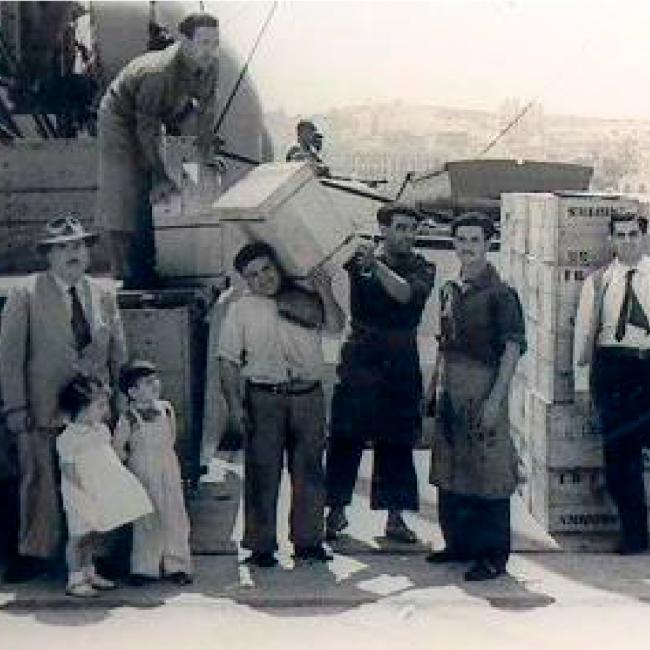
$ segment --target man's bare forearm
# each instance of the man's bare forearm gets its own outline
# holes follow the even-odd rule
[[[219,366],[222,386],[224,395],[229,407],[233,409],[243,406],[243,401],[242,378],[240,369],[238,365],[224,358],[219,358]]]

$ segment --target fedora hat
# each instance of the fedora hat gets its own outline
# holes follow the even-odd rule
[[[71,215],[61,216],[48,221],[45,227],[45,235],[37,244],[37,250],[42,253],[47,251],[51,246],[64,243],[83,240],[89,245],[95,244],[99,240],[99,235],[87,232],[80,221],[75,217]]]

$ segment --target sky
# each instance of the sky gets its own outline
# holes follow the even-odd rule
[[[290,114],[313,114],[340,106],[400,100],[412,104],[495,110],[506,98],[541,101],[547,112],[601,117],[650,119],[650,6],[635,1],[483,0],[374,1],[358,0],[295,0],[280,3],[248,70],[255,81],[266,111],[283,108]],[[216,4],[225,39],[236,44],[238,50],[247,55],[272,5],[268,2],[220,2]]]

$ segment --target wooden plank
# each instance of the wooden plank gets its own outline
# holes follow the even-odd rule
[[[27,139],[16,141],[12,147],[0,148],[0,189],[5,190],[43,189],[52,188],[62,189],[71,188],[82,188],[91,189],[97,187],[97,148],[95,139],[77,138],[68,140],[61,139],[39,140]]]
[[[36,250],[36,244],[43,234],[44,222],[36,222],[34,223],[0,223],[0,274],[20,274],[43,270],[46,266],[45,260]],[[99,243],[91,248],[91,259],[90,272],[95,273],[106,272],[109,267],[109,260],[106,242],[100,239]]]

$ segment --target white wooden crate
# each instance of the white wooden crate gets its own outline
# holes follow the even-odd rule
[[[153,205],[153,216],[157,270],[159,276],[193,284],[207,283],[222,279],[227,271],[224,252],[229,249],[229,242],[224,240],[226,234],[218,217],[211,208],[222,192],[220,173],[215,168],[200,164],[197,160],[197,153],[192,138],[163,138],[161,151],[167,172],[175,181],[180,189],[180,193]]]
[[[573,330],[567,329],[554,331],[547,327],[543,321],[538,323],[531,320],[527,320],[527,336],[529,340],[534,340],[534,346],[537,354],[553,364],[557,371],[562,372],[569,372],[573,371]],[[530,327],[528,330],[528,323],[530,323]]]
[[[556,266],[529,257],[527,274],[528,288],[527,313],[534,320],[545,325],[549,329],[556,332],[571,330],[575,323],[575,315],[582,285],[586,277],[593,271],[595,267]]]
[[[215,214],[223,220],[235,223],[252,239],[265,241],[274,247],[285,271],[292,277],[305,278],[320,264],[334,274],[338,271],[342,261],[348,258],[353,249],[353,238],[356,228],[352,214],[340,209],[333,199],[316,178],[308,163],[267,163],[252,169],[241,181],[224,193],[215,205]]]
[[[548,402],[567,403],[572,402],[574,398],[574,377],[572,371],[561,371],[551,362],[537,354],[531,355],[529,364],[530,372],[529,381],[531,389],[535,391]]]
[[[527,202],[527,195],[523,193],[509,193],[502,195],[501,202],[501,241],[506,241],[506,247],[518,253],[526,254],[528,250],[528,233],[529,227]]]
[[[604,470],[596,468],[549,468],[533,461],[530,490],[530,513],[550,532],[604,532],[617,530],[619,526],[617,513],[605,487]]]
[[[587,397],[579,394],[574,402],[564,404],[550,403],[532,390],[529,405],[530,413],[529,424],[532,453],[537,463],[549,467],[581,467],[598,468],[603,466],[603,449],[601,436],[596,415]]]
[[[530,194],[528,198],[529,230],[529,253],[544,262],[565,265],[600,265],[608,262],[611,257],[611,250],[608,238],[610,217],[613,208],[631,207],[630,203],[617,196],[581,195],[565,197],[553,194]]]

